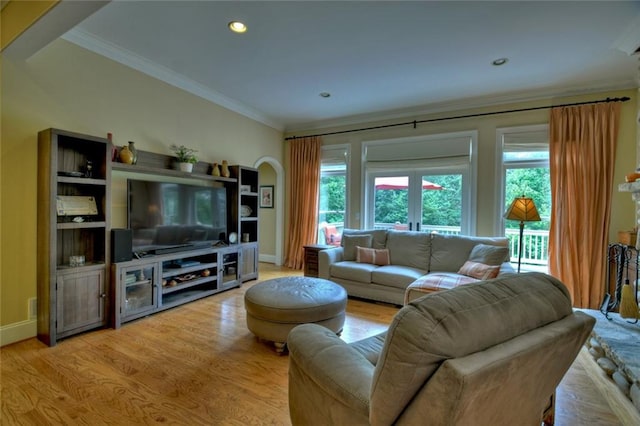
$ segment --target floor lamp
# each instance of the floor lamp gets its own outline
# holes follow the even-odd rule
[[[520,197],[516,197],[513,201],[508,209],[504,214],[504,218],[510,220],[516,220],[520,221],[518,260],[518,267],[517,272],[520,273],[521,262],[523,241],[524,222],[531,221],[540,221],[541,219],[534,202],[532,198],[523,195]]]

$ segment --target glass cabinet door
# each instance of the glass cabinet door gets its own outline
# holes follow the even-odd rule
[[[238,253],[239,252],[235,251],[230,253],[222,254],[222,266],[220,269],[222,274],[221,287],[226,289],[226,287],[234,284],[238,279]]]
[[[123,317],[133,315],[154,309],[157,304],[157,298],[156,289],[154,285],[155,279],[156,269],[155,265],[148,265],[123,269],[121,273],[121,282],[124,287],[123,296],[121,303]]]

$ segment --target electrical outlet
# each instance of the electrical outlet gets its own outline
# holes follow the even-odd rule
[[[37,317],[37,298],[31,298],[29,299],[28,300],[28,309],[29,319],[36,319]]]

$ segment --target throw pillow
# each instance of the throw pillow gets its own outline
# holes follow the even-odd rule
[[[378,249],[359,247],[358,245],[357,250],[356,262],[361,263],[366,263],[381,266],[390,265],[389,249]]]
[[[492,266],[499,265],[509,260],[509,248],[505,246],[497,246],[482,244],[477,244],[472,250],[468,259],[469,261],[481,263]]]
[[[489,265],[482,263],[470,261],[466,261],[464,265],[460,269],[457,273],[467,276],[481,280],[491,279],[497,277],[500,270],[500,265]]]
[[[343,240],[344,248],[343,257],[345,261],[352,261],[356,260],[356,247],[363,247],[367,248],[371,247],[372,241],[372,235],[343,235]]]

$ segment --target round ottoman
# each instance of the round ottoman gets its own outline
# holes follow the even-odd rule
[[[247,325],[250,331],[259,338],[274,342],[278,353],[282,353],[285,347],[288,334],[295,326],[305,323],[315,323],[326,327],[339,334],[342,330],[345,320],[345,310],[347,302],[347,294],[344,288],[339,285],[327,280],[307,277],[283,277],[265,281],[257,284],[247,290],[244,297]]]

